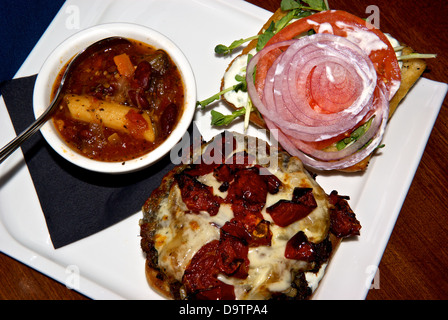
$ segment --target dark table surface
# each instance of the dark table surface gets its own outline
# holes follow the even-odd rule
[[[448,299],[448,294],[448,250],[446,244],[448,237],[448,202],[446,198],[448,191],[448,103],[445,99],[422,158],[381,261],[376,285],[368,293],[367,300],[390,299]],[[433,80],[448,83],[448,57],[448,36],[447,29],[448,6],[445,1],[390,0],[329,0],[331,8],[345,10],[364,18],[369,16],[365,9],[370,5],[376,5],[380,9],[381,29],[414,48],[418,52],[438,53],[437,59],[428,60],[428,67],[424,77]],[[3,64],[0,81],[7,80],[13,76],[59,8],[61,1],[54,3],[48,12],[41,9],[42,1],[13,1],[17,6],[7,8],[3,24],[10,24],[9,39],[13,39],[18,51],[7,55],[2,51],[8,65]],[[88,299],[82,295],[1,253],[0,256],[0,299]],[[251,3],[274,12],[279,7],[281,0],[247,0]],[[22,16],[24,10],[28,16],[34,16],[40,9],[43,13],[35,25],[26,25]],[[28,37],[22,34],[30,31],[25,28],[31,29]],[[14,40],[14,31],[20,36]]]

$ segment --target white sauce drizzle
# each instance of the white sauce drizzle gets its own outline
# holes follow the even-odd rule
[[[365,52],[370,55],[372,51],[383,50],[388,48],[387,44],[382,41],[376,34],[368,30],[364,30],[359,28],[355,28],[340,21],[335,22],[336,26],[342,28],[346,31],[347,35],[347,39],[353,42],[359,46]]]

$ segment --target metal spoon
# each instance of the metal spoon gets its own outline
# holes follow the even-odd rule
[[[53,112],[59,104],[63,96],[62,92],[66,85],[66,81],[71,73],[82,60],[95,52],[108,47],[114,44],[123,43],[125,44],[131,42],[125,38],[117,37],[110,37],[98,41],[92,44],[77,54],[68,65],[63,75],[59,86],[55,96],[50,105],[40,117],[19,135],[0,150],[0,164],[10,155],[25,141],[35,133],[50,119]]]

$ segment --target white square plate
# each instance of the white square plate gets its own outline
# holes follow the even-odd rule
[[[384,138],[385,148],[372,160],[368,171],[363,174],[327,174],[318,176],[317,180],[328,193],[335,188],[341,194],[350,196],[350,203],[362,225],[361,236],[355,240],[344,241],[327,269],[327,273],[314,297],[316,299],[364,299],[368,291],[423,152],[447,90],[447,85],[421,78],[391,120]],[[43,214],[30,176],[21,152],[17,152],[0,166],[0,249],[5,253],[80,292],[94,299],[162,299],[147,286],[144,271],[144,257],[140,249],[138,220],[143,216],[140,212],[105,230],[77,242],[56,250],[52,246]],[[161,32],[173,40],[187,56],[195,73],[198,89],[198,99],[202,100],[218,92],[221,78],[231,57],[219,57],[214,55],[214,46],[220,43],[228,44],[235,40],[256,34],[271,13],[260,8],[239,0],[123,0],[119,1],[99,0],[68,0],[63,6],[15,76],[22,77],[38,73],[45,59],[58,44],[77,31],[97,24],[109,22],[130,22],[145,25]],[[0,145],[6,144],[15,134],[5,104],[1,98],[0,103]],[[210,113],[198,112],[195,120],[205,138],[209,139],[221,130],[210,127]],[[222,104],[218,104],[217,110],[224,113],[231,112]],[[231,130],[242,132],[242,124],[236,124]],[[250,128],[248,134],[261,135],[254,128]]]

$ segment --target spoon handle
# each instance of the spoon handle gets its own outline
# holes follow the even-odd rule
[[[108,47],[112,41],[116,43],[123,43],[127,44],[131,42],[128,39],[119,37],[109,37],[96,42],[77,54],[68,65],[60,81],[60,84],[53,100],[51,104],[41,116],[25,130],[0,150],[0,164],[11,154],[25,141],[41,128],[46,121],[48,120],[50,115],[54,110],[62,98],[62,93],[65,81],[73,67],[76,66],[79,61],[82,61],[82,57],[88,56],[97,51]]]
[[[26,129],[22,133],[12,140],[0,150],[0,164],[7,158],[25,141],[40,129],[47,120],[49,115],[52,108],[48,108],[41,116]]]

